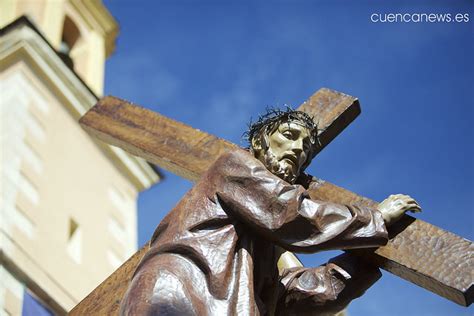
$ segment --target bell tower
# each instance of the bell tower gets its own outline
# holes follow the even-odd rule
[[[21,15],[27,15],[42,32],[46,39],[60,55],[69,67],[73,69],[90,88],[99,96],[103,94],[105,62],[106,58],[111,55],[115,47],[115,41],[118,31],[118,24],[105,7],[100,0],[47,0],[25,1],[3,0],[0,12],[0,26],[3,27]]]

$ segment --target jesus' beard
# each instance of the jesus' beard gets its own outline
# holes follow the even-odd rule
[[[268,170],[275,175],[287,182],[293,184],[296,180],[298,175],[293,174],[293,169],[291,165],[284,161],[279,161],[273,153],[269,150],[267,150],[264,155],[265,164]]]

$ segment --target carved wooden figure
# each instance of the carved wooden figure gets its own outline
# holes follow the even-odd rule
[[[256,209],[238,201],[235,195],[219,191],[231,182],[223,181],[218,174],[226,174],[234,180],[238,178],[231,172],[238,170],[240,175],[253,174],[262,168],[262,164],[247,154],[234,151],[212,165],[222,153],[232,151],[236,146],[214,137],[115,98],[107,97],[102,100],[80,120],[85,129],[101,139],[121,147],[150,161],[193,180],[197,180],[202,175],[209,178],[208,185],[199,185],[191,191],[191,201],[193,190],[209,193],[214,209],[230,203],[233,214],[220,223],[193,222],[182,231],[204,232],[207,227],[225,227],[228,220],[235,233],[229,235],[240,237],[233,219],[251,226],[249,234],[263,234],[265,239],[291,250],[315,250],[315,232],[310,229],[295,231],[291,224],[284,226],[296,218],[284,218],[283,222],[276,223],[255,213]],[[472,302],[472,243],[419,220],[404,216],[390,231],[391,240],[386,246],[375,249],[351,252],[367,261],[465,306]],[[373,222],[372,235],[356,234],[367,238],[362,242],[356,238],[342,238],[344,242],[331,244],[328,240],[318,241],[318,247],[324,248],[378,245],[383,243],[383,221],[377,210],[377,203],[313,177],[300,177],[300,181],[308,190],[281,180],[263,170],[260,179],[273,178],[273,184],[266,189],[284,190],[282,197],[288,198],[294,194],[309,195],[310,199],[296,198],[304,202],[304,217],[297,219],[298,224],[308,220],[320,207],[305,204],[332,205],[323,207],[343,217],[341,223],[348,222],[344,214],[349,214],[355,219],[363,209],[380,220],[366,219],[348,231],[344,229],[338,232],[349,235]],[[326,145],[359,114],[360,110],[357,99],[323,88],[299,109],[319,118],[320,144],[310,155],[313,156]],[[142,249],[73,310],[71,314],[116,313],[123,295],[137,263],[148,249]],[[221,291],[236,288],[222,285],[236,280],[237,275],[230,270],[216,268],[211,264],[206,263],[200,266],[195,264],[201,272],[210,269],[217,273],[206,274],[211,278],[205,282],[208,287],[202,294],[214,292],[219,297],[223,297]],[[143,262],[143,266],[167,250],[162,248],[168,237],[160,235],[170,227],[165,225],[158,229],[152,242],[152,248]],[[278,305],[282,310],[295,307],[290,304],[298,299],[297,294],[285,301],[287,305],[270,304],[257,300],[231,306],[244,306],[260,312],[271,311]],[[342,281],[351,273],[337,270],[313,275],[326,276],[331,275]],[[239,242],[241,249],[235,245],[230,252],[252,254],[249,244]],[[296,156],[286,159],[287,171],[306,159]],[[416,208],[415,202],[406,197],[395,197],[382,204],[386,206],[396,200],[405,199],[405,205]],[[297,285],[290,276],[292,271],[287,270],[280,284]],[[344,209],[332,203],[358,205],[359,211]],[[346,256],[341,262],[353,261],[351,267],[360,267],[353,256]],[[428,266],[423,262],[432,257],[436,259],[435,264]],[[311,283],[311,272],[299,274],[307,276],[305,285]],[[190,252],[198,255],[190,261],[199,262],[199,250]],[[353,289],[355,297],[365,287],[361,284],[361,289]],[[227,166],[233,161],[237,162],[234,169]],[[232,311],[216,304],[218,310]],[[250,218],[261,218],[260,222],[251,222]],[[385,212],[385,219],[390,221],[391,215]],[[255,196],[254,202],[265,203]],[[219,271],[232,277],[219,276]],[[319,225],[323,227],[328,223],[323,220]],[[165,242],[153,243],[163,237]],[[418,238],[428,233],[429,238]],[[237,256],[242,264],[246,260]],[[191,307],[200,304],[198,299]],[[289,215],[283,207],[282,214]],[[247,285],[256,280],[247,280]],[[272,229],[280,230],[277,235]],[[325,269],[332,269],[331,263]],[[250,297],[256,293],[247,293]]]

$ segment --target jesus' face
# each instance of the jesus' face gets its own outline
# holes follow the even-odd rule
[[[257,156],[273,174],[290,183],[294,183],[301,172],[302,167],[305,163],[307,159],[310,159],[310,134],[307,128],[302,125],[297,121],[283,122],[272,132],[268,135],[267,139],[266,150],[261,154]]]

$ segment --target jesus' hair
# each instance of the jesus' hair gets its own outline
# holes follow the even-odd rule
[[[244,135],[244,137],[248,142],[251,147],[252,140],[256,137],[260,137],[264,133],[268,135],[275,131],[281,123],[296,123],[301,125],[308,129],[310,136],[311,147],[315,148],[319,145],[318,138],[318,130],[317,125],[314,121],[313,118],[304,112],[291,109],[288,107],[284,110],[272,108],[267,108],[267,112],[259,117],[256,122],[250,122],[248,130]]]

